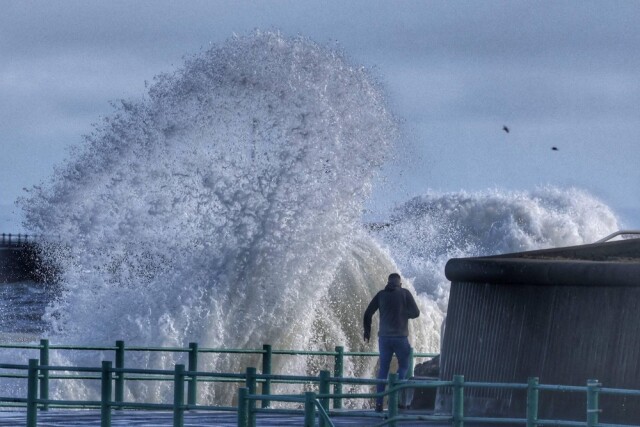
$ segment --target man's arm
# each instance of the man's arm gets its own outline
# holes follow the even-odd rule
[[[407,307],[407,312],[409,319],[413,319],[419,317],[420,313],[420,311],[410,291],[405,289],[406,294],[407,296],[406,301]]]
[[[379,308],[378,295],[376,294],[369,304],[364,314],[364,337],[365,341],[369,341],[370,337],[371,328],[372,322],[372,318],[374,314]]]

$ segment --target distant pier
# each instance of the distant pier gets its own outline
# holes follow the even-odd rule
[[[47,272],[51,270],[45,267],[40,255],[40,249],[38,243],[38,236],[26,234],[20,234],[2,233],[0,236],[0,283],[13,283],[23,281],[30,281],[43,282],[49,280],[50,276]]]

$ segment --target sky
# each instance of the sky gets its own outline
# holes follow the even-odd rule
[[[505,190],[526,191],[549,185],[582,188],[612,208],[625,228],[640,228],[640,4],[634,1],[228,1],[59,1],[0,0],[0,232],[21,232],[20,212],[13,202],[28,188],[48,180],[55,165],[63,162],[71,145],[82,144],[82,134],[89,134],[96,123],[113,112],[112,101],[141,98],[155,75],[177,69],[186,58],[237,35],[247,35],[257,29],[278,31],[290,36],[303,35],[323,45],[339,46],[353,64],[365,66],[381,83],[391,110],[401,121],[401,135],[395,161],[385,167],[386,180],[375,188],[371,204],[379,212],[425,192]]]

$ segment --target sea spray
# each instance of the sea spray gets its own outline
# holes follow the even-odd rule
[[[463,192],[439,194],[431,193],[416,197],[397,207],[387,227],[377,229],[374,233],[383,242],[404,274],[412,279],[417,292],[437,302],[441,310],[446,313],[450,282],[444,277],[444,267],[449,258],[490,255],[572,245],[591,243],[619,229],[617,218],[610,208],[595,197],[580,189],[570,188],[545,187],[531,191],[514,191],[494,190],[472,193]]]
[[[183,347],[195,340],[203,347],[232,348],[259,348],[266,342],[277,348],[306,348],[331,349],[338,344],[350,349],[362,349],[360,312],[388,274],[398,268],[363,229],[359,218],[372,181],[396,137],[396,125],[378,86],[364,69],[350,65],[341,54],[300,37],[290,38],[271,32],[258,32],[250,36],[235,38],[187,60],[180,70],[158,76],[143,99],[121,102],[56,171],[50,182],[34,189],[22,202],[29,230],[59,236],[49,255],[62,267],[62,294],[46,311],[53,341],[103,345],[121,339],[132,345]],[[206,356],[201,358],[202,370],[237,372],[258,363],[257,357]],[[164,353],[130,353],[126,366],[172,368],[184,355]],[[171,384],[127,382],[127,395],[159,401],[168,399]],[[234,394],[230,387],[201,385],[201,402],[228,403]],[[58,396],[80,398],[95,397],[97,390],[89,383],[55,389]],[[438,338],[428,338],[437,325],[420,320],[416,325],[419,349]],[[95,356],[54,354],[56,364],[96,364]],[[316,369],[302,357],[299,362],[282,362],[274,368],[295,373]],[[356,369],[349,365],[349,373],[371,375],[374,360]],[[66,248],[62,255],[53,249]]]
[[[351,350],[375,350],[377,346],[362,344],[362,313],[372,295],[382,287],[389,272],[398,270],[406,277],[405,284],[416,296],[423,315],[411,324],[411,341],[417,350],[438,351],[439,331],[448,298],[448,283],[443,275],[445,261],[453,256],[470,256],[588,242],[617,229],[615,217],[606,206],[579,190],[564,191],[461,193],[420,196],[397,208],[388,227],[368,232],[361,226],[361,211],[375,173],[389,155],[397,130],[377,83],[362,69],[351,66],[342,55],[300,37],[291,39],[276,33],[260,33],[232,40],[188,60],[180,70],[157,77],[142,100],[121,102],[56,171],[50,182],[35,188],[22,202],[29,230],[59,236],[48,253],[62,269],[62,293],[47,309],[51,342],[105,345],[123,338],[128,345],[185,347],[192,340],[204,347],[260,348],[264,342],[279,348],[332,350],[336,344]],[[127,400],[170,401],[173,386],[156,382],[127,381]],[[259,366],[259,357],[200,355],[201,370],[240,372],[247,366]],[[172,368],[174,363],[186,363],[184,354],[128,352],[127,367]],[[323,357],[277,358],[274,372],[314,374],[328,366]],[[52,352],[52,364],[92,366],[113,358],[113,353]],[[70,385],[53,384],[52,396],[68,398],[97,398],[99,391],[94,381],[75,381]],[[199,383],[200,403],[230,404],[236,387]],[[348,358],[345,374],[373,377],[376,359]],[[15,395],[25,396],[21,381]]]

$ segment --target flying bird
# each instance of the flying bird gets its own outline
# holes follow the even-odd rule
[[[510,131],[509,129],[505,124],[502,129],[507,133],[511,132]]]
[[[554,146],[550,149],[552,149],[552,151],[559,151],[557,147]]]

